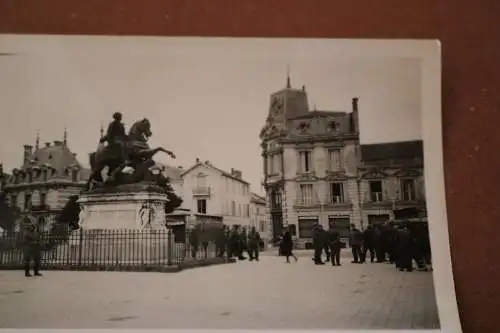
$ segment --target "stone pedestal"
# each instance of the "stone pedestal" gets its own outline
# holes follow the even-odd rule
[[[79,223],[81,227],[79,240],[77,240],[79,252],[78,256],[79,260],[87,264],[114,265],[164,265],[171,261],[174,251],[171,236],[166,228],[164,206],[168,199],[166,195],[153,186],[133,185],[119,187],[114,191],[94,191],[81,195],[78,201],[81,208]]]
[[[120,229],[158,229],[165,230],[165,219],[164,206],[167,201],[167,196],[162,193],[143,191],[138,192],[127,192],[89,193],[81,195],[78,201],[81,208],[79,224],[84,230],[98,229],[111,229],[115,230]]]

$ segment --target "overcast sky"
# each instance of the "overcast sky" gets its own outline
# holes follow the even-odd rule
[[[421,103],[420,61],[414,57],[417,45],[409,41],[392,42],[380,41],[281,39],[166,38],[148,37],[25,36],[0,35],[0,158],[7,170],[20,166],[22,159],[22,144],[35,144],[36,131],[40,132],[41,142],[61,140],[67,126],[69,147],[78,154],[81,163],[88,167],[88,153],[96,148],[101,124],[107,126],[114,111],[122,111],[127,128],[136,120],[146,117],[153,121],[151,146],[161,145],[174,151],[178,158],[174,162],[164,155],[157,154],[156,161],[188,168],[196,159],[209,160],[218,167],[227,170],[233,167],[242,170],[244,179],[250,182],[254,191],[262,193],[259,183],[263,176],[258,135],[268,113],[270,94],[285,87],[287,65],[290,69],[292,86],[299,88],[305,84],[310,105],[322,110],[350,111],[352,97],[359,96],[361,142],[368,143],[421,139],[420,113]]]

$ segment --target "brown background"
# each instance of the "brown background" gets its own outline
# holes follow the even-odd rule
[[[0,33],[107,34],[134,35],[173,35],[294,37],[389,38],[436,38],[441,40],[443,55],[443,123],[445,172],[449,226],[457,296],[464,332],[497,332],[500,326],[497,322],[500,306],[499,242],[500,224],[500,192],[496,189],[500,182],[500,136],[497,128],[499,123],[500,89],[500,0],[455,1],[451,0],[323,0],[127,0],[22,0],[1,0],[0,5]]]

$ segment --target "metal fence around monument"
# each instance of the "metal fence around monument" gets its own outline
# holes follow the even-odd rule
[[[88,230],[80,229],[72,232],[65,237],[57,236],[47,232],[40,233],[40,240],[36,243],[41,251],[41,268],[64,269],[71,269],[99,267],[103,269],[114,267],[126,269],[141,269],[177,266],[186,263],[215,258],[221,254],[213,242],[206,242],[193,247],[189,242],[190,238],[189,231],[185,232],[180,242],[174,234],[170,229],[160,230]],[[27,247],[20,232],[0,235],[0,269],[15,268],[22,268],[24,261],[24,253]]]

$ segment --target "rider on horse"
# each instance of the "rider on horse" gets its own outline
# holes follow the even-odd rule
[[[127,150],[127,146],[126,146],[128,138],[126,134],[125,128],[122,122],[122,115],[119,111],[113,114],[113,122],[110,123],[106,134],[99,142],[103,143],[107,141],[109,146],[115,148],[120,154],[121,159],[125,165],[129,165]]]

